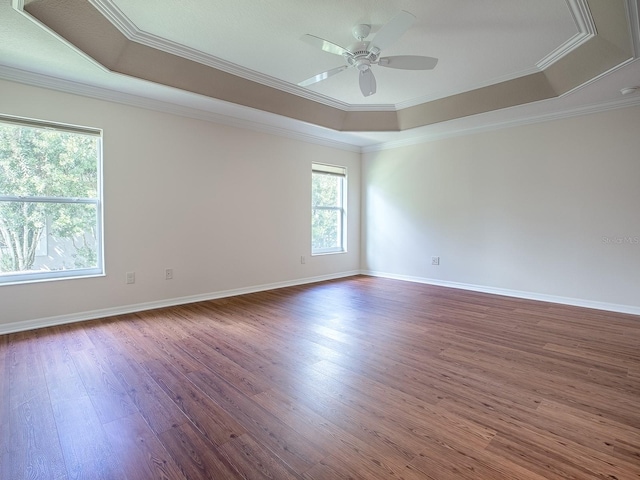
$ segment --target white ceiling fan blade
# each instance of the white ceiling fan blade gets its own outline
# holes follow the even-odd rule
[[[380,50],[382,50],[394,43],[410,28],[416,18],[413,14],[405,11],[401,11],[379,30],[373,39],[371,43]]]
[[[359,77],[359,81],[360,87],[362,94],[366,97],[376,93],[376,81],[372,71],[369,69],[364,70],[360,72]]]
[[[303,81],[298,83],[299,86],[305,87],[324,80],[343,71],[349,66],[344,65],[339,67],[323,72]]]
[[[335,55],[352,54],[348,50],[336,44],[322,38],[310,34],[306,34],[301,37],[302,40],[311,45],[330,53],[337,54]]]
[[[383,67],[408,70],[432,70],[437,64],[439,59],[425,56],[402,55],[400,56],[394,56],[379,58],[378,65]]]

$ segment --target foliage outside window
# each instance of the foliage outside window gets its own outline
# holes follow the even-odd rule
[[[312,254],[320,254],[342,252],[346,252],[346,168],[319,164],[312,164]]]
[[[98,130],[0,116],[0,284],[64,277],[102,274],[101,193],[101,138]]]

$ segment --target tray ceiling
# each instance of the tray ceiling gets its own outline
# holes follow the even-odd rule
[[[119,17],[129,31],[154,36],[177,48],[191,49],[208,56],[213,65],[238,67],[235,72],[293,85],[318,73],[344,64],[342,58],[316,49],[300,40],[307,32],[346,47],[356,41],[350,32],[353,25],[360,23],[372,25],[371,37],[400,10],[408,10],[417,17],[414,25],[383,55],[425,55],[439,58],[439,64],[434,71],[402,71],[379,68],[375,70],[379,88],[375,95],[364,99],[358,87],[357,72],[353,69],[310,87],[309,91],[348,106],[374,105],[408,106],[470,90],[537,71],[538,62],[581,32],[575,17],[583,15],[575,5],[562,0],[458,1],[452,2],[432,1],[322,1],[308,0],[269,2],[238,0],[231,2],[192,0],[188,2],[159,2],[155,0],[102,0],[103,9]]]
[[[218,1],[194,0],[183,2],[132,0],[13,0],[13,8],[42,29],[35,37],[42,37],[40,53],[34,48],[19,53],[10,40],[0,50],[4,65],[89,83],[126,84],[126,78],[137,79],[341,132],[382,132],[405,131],[562,96],[635,59],[636,31],[637,0],[521,0],[393,1],[373,0],[316,2],[312,0],[256,2],[251,0]],[[416,15],[415,23],[384,55],[422,55],[440,58],[436,69],[429,71],[406,71],[374,67],[379,91],[370,97],[363,97],[358,87],[357,72],[353,68],[305,89],[296,83],[319,72],[344,64],[343,58],[315,49],[300,39],[307,32],[347,47],[352,43],[351,26],[362,22],[372,25],[371,37],[401,9]],[[56,52],[69,48],[84,62]]]

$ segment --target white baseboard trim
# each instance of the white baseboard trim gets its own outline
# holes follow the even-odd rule
[[[0,324],[0,335],[109,317],[155,309],[229,297],[258,292],[325,281],[359,275],[363,275],[459,289],[538,301],[568,305],[640,316],[640,307],[628,305],[615,304],[507,289],[418,277],[366,270],[359,270],[260,285],[190,296],[162,300],[57,316]]]
[[[299,279],[228,290],[143,303],[83,312],[9,323],[0,325],[0,335],[48,327],[91,320],[173,306],[241,295],[307,284],[359,275],[361,271],[349,271],[339,273]]]
[[[640,316],[640,307],[629,305],[615,304],[581,299],[529,292],[493,287],[440,280],[435,279],[394,274],[383,272],[363,270],[359,273],[365,275],[432,285],[498,295],[531,300],[581,307],[606,311],[636,315]]]

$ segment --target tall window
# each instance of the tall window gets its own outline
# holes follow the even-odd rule
[[[318,164],[312,164],[312,254],[320,254],[342,252],[346,252],[346,168],[342,167]]]
[[[0,116],[0,284],[75,276],[97,275],[103,273],[101,220],[102,216],[101,193],[101,132],[94,129],[54,124],[11,117]]]

